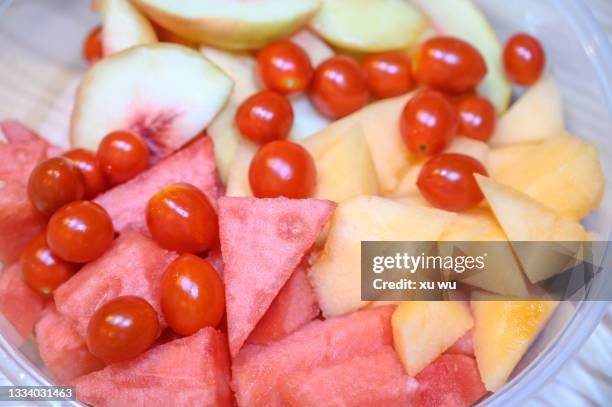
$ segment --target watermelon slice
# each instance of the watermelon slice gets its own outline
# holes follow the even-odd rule
[[[6,119],[4,120],[0,120],[0,130],[6,138],[8,143],[15,143],[28,141],[32,141],[40,139],[36,132],[35,132],[17,120]]]
[[[105,364],[90,353],[84,340],[75,330],[71,321],[57,312],[54,305],[50,304],[45,310],[35,327],[40,356],[48,369],[52,373],[59,383],[66,384],[78,377],[103,368]]]
[[[21,336],[25,339],[31,333],[35,324],[39,319],[45,306],[46,299],[28,287],[21,277],[21,268],[19,262],[4,268],[0,273],[0,311],[4,316],[16,329]]]
[[[465,335],[460,338],[448,349],[447,349],[445,353],[450,354],[461,354],[473,357],[475,356],[472,338],[472,332],[468,331]]]
[[[309,199],[295,200],[284,198],[267,199],[223,197],[219,201],[219,219],[221,247],[224,269],[230,354],[234,357],[237,353],[299,263],[308,249],[312,246],[334,210],[335,204],[329,201]]]
[[[443,354],[417,375],[416,378],[420,385],[419,392],[420,406],[427,407],[467,407],[473,405],[487,393],[479,373],[475,358],[463,355],[457,355]]]
[[[307,277],[307,266],[303,261],[294,272],[272,303],[249,337],[247,343],[264,345],[281,339],[295,331],[314,319],[319,315],[320,311],[315,293]]]
[[[329,367],[325,366],[311,370],[304,370],[290,375],[280,385],[280,391],[284,403],[289,407],[331,407],[342,406],[347,407],[410,406],[417,397],[418,384],[416,380],[407,375],[392,346],[385,346],[370,355],[364,356],[357,356],[346,361]]]
[[[146,207],[151,197],[161,189],[169,184],[182,182],[191,184],[203,191],[214,206],[219,193],[212,141],[206,137],[197,141],[180,151],[162,161],[158,164],[130,181],[116,187],[97,197],[94,201],[104,207],[111,216],[116,231],[121,232],[128,229],[132,229],[144,234],[148,234],[148,229],[146,223]]]
[[[196,334],[158,346],[132,360],[111,365],[102,370],[79,378],[74,381],[78,400],[96,407],[135,406],[191,406],[214,407],[231,406],[232,395],[229,386],[229,360],[225,335],[211,328],[204,328]]]
[[[238,406],[283,406],[279,386],[289,375],[297,371],[313,369],[340,363],[356,357],[370,354],[386,345],[392,345],[392,336],[390,320],[394,307],[389,306],[372,309],[365,309],[346,315],[325,320],[315,320],[289,336],[268,346],[254,345],[246,345],[234,360],[232,367],[232,386],[236,394]]]
[[[176,258],[178,254],[163,249],[150,239],[136,232],[128,231],[123,234],[114,242],[112,247],[101,257],[93,262],[86,265],[73,277],[54,291],[54,297],[58,311],[75,322],[75,328],[80,335],[84,337],[90,319],[97,308],[115,297],[126,295],[140,296],[148,301],[159,314],[161,328],[167,326],[162,316],[159,297],[161,275],[167,266]]]

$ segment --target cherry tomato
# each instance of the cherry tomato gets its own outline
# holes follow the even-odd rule
[[[259,198],[272,198],[282,196],[296,199],[309,197],[314,190],[316,179],[316,170],[314,161],[306,149],[297,144],[285,140],[272,142],[261,147],[252,160],[249,171],[249,177],[250,185],[255,196]]]
[[[236,125],[241,134],[249,140],[259,144],[263,144],[272,141],[286,138],[290,131],[293,124],[293,109],[288,99],[284,96],[271,91],[262,91],[246,99],[239,107],[236,114]]]
[[[63,155],[71,160],[78,168],[83,175],[85,191],[84,198],[87,199],[92,199],[106,190],[107,184],[105,177],[97,161],[96,154],[88,150],[78,148],[71,150],[63,154]]]
[[[148,203],[146,217],[149,230],[154,240],[164,248],[179,252],[198,253],[209,249],[214,242],[218,235],[218,220],[215,210],[204,193],[192,185],[184,183],[178,183],[167,186],[153,196]]]
[[[366,57],[362,62],[362,67],[365,73],[368,87],[371,94],[376,98],[380,99],[392,97],[407,93],[412,90],[414,86],[412,78],[410,57],[404,53],[398,52],[388,52],[390,53],[376,54]]]
[[[101,38],[102,30],[102,26],[97,26],[89,33],[83,45],[83,57],[89,64],[93,64],[99,60],[103,58],[103,50]]]
[[[99,163],[102,170],[110,184],[114,186],[126,182],[148,168],[149,163],[149,152],[147,146],[142,138],[138,135],[134,133],[126,131],[117,131],[109,134],[102,140],[98,148],[97,157]]]
[[[503,59],[506,72],[512,81],[520,85],[526,86],[534,84],[541,76],[545,65],[546,59],[545,52],[540,42],[534,37],[524,33],[520,33],[511,37],[506,43],[503,54]]]
[[[313,68],[308,54],[298,45],[290,41],[280,41],[272,44],[265,47],[258,52],[256,66],[257,74],[263,84],[269,89],[280,93],[287,94],[297,93],[306,89],[309,85],[313,76]]]
[[[45,234],[41,233],[30,241],[26,246],[22,254],[21,259],[22,273],[24,281],[34,290],[46,296],[50,296],[57,287],[69,279],[77,270],[77,266],[61,259],[52,252],[47,243]]]
[[[47,241],[50,247],[58,256],[67,261],[75,263],[86,263],[94,260],[103,254],[112,244],[114,237],[114,232],[111,219],[106,210],[97,204],[89,201],[76,201],[61,208],[50,218],[47,228]]]
[[[62,157],[55,157],[46,160],[38,164],[31,173],[28,184],[28,195],[33,206],[42,214],[48,216],[52,214],[63,205],[83,198],[85,189],[83,176],[76,165],[69,159]]]
[[[424,156],[437,154],[447,146],[456,133],[458,125],[458,116],[455,108],[445,95],[431,90],[422,90],[408,101],[401,114],[400,121],[400,126],[402,137],[409,150],[416,154]]]
[[[466,155],[451,153],[445,153],[432,158],[423,165],[417,180],[417,185],[422,194],[432,205],[445,210],[458,212],[470,209],[482,201],[483,195],[477,183],[473,174],[478,173],[486,176],[487,172],[483,165],[475,159]]]
[[[478,96],[470,96],[463,99],[458,102],[459,121],[459,127],[458,132],[463,136],[486,142],[491,138],[494,130],[497,118],[497,114],[495,108],[489,100]]]
[[[134,296],[120,296],[109,301],[96,310],[88,324],[86,341],[90,352],[95,356],[107,363],[114,363],[134,358],[148,349],[160,334],[160,327],[157,314],[154,308],[143,298]]]
[[[363,107],[369,101],[369,93],[366,81],[365,76],[359,64],[351,58],[346,56],[334,56],[325,61],[318,66],[315,72],[312,84],[310,97],[316,108],[325,115],[331,118],[336,119],[347,115]]]
[[[485,61],[478,50],[468,43],[460,39],[451,37],[435,37],[424,42],[414,56],[413,72],[417,82],[439,91],[451,93],[463,93],[474,89],[485,76],[487,72],[487,67]]]
[[[167,267],[161,279],[161,305],[164,317],[174,332],[184,336],[192,335],[202,328],[207,326],[216,327],[220,322],[224,314],[225,306],[224,286],[216,271],[206,260],[191,254],[183,254]]]

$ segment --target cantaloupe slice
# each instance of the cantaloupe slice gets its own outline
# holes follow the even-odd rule
[[[241,140],[238,145],[229,172],[226,188],[226,196],[243,197],[248,197],[253,195],[250,185],[249,176],[249,170],[252,159],[257,151],[257,146],[254,144],[246,140]]]
[[[469,307],[466,302],[452,301],[407,301],[400,304],[392,316],[392,324],[395,348],[406,370],[410,376],[415,376],[473,327],[473,321]]]
[[[505,297],[476,292],[472,294],[471,307],[474,317],[473,341],[477,364],[483,381],[488,391],[497,391],[503,386],[514,368],[542,328],[556,307],[557,302],[551,301],[504,301]]]
[[[510,168],[518,169],[516,164],[526,157],[531,157],[538,149],[541,142],[535,142],[531,143],[512,144],[505,146],[494,147],[490,148],[487,165],[487,169],[491,178],[495,179],[500,172]]]

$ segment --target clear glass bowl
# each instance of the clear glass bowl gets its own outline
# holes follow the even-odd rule
[[[518,30],[535,34],[546,46],[549,68],[559,80],[564,97],[567,128],[575,134],[595,142],[600,148],[604,172],[608,176],[606,193],[600,208],[594,211],[585,221],[587,227],[605,237],[609,237],[612,225],[612,142],[608,139],[612,133],[612,47],[582,0],[514,0],[510,2],[495,0],[475,0],[489,17],[502,40]],[[64,92],[70,81],[66,79],[84,69],[80,54],[81,43],[85,34],[96,22],[96,17],[88,10],[89,1],[75,0],[45,2],[0,0],[0,78],[7,72],[14,78],[0,80],[0,116],[11,116],[19,118],[36,128],[43,123],[36,85],[45,87],[44,100],[56,100]],[[483,406],[520,405],[539,390],[580,349],[607,310],[608,302],[587,301],[578,303],[563,302],[516,369],[510,381],[503,389],[482,402]],[[0,370],[14,383],[20,385],[49,385],[52,381],[42,365],[32,341],[22,344],[13,328],[0,315]],[[612,290],[612,273],[607,273],[606,280],[595,290]],[[28,68],[36,82],[26,80]],[[612,259],[606,258],[606,270],[610,269]],[[59,405],[77,405],[77,403],[53,403]],[[15,88],[25,90],[17,94]],[[589,298],[597,296],[592,291]]]

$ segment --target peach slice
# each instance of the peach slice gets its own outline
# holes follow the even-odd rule
[[[71,119],[71,141],[74,146],[95,150],[103,137],[114,130],[130,130],[142,135],[150,150],[152,159],[156,161],[181,147],[205,128],[222,108],[231,92],[233,84],[231,79],[196,51],[180,45],[159,44],[134,47],[106,58],[95,65],[85,74],[79,86]]]

